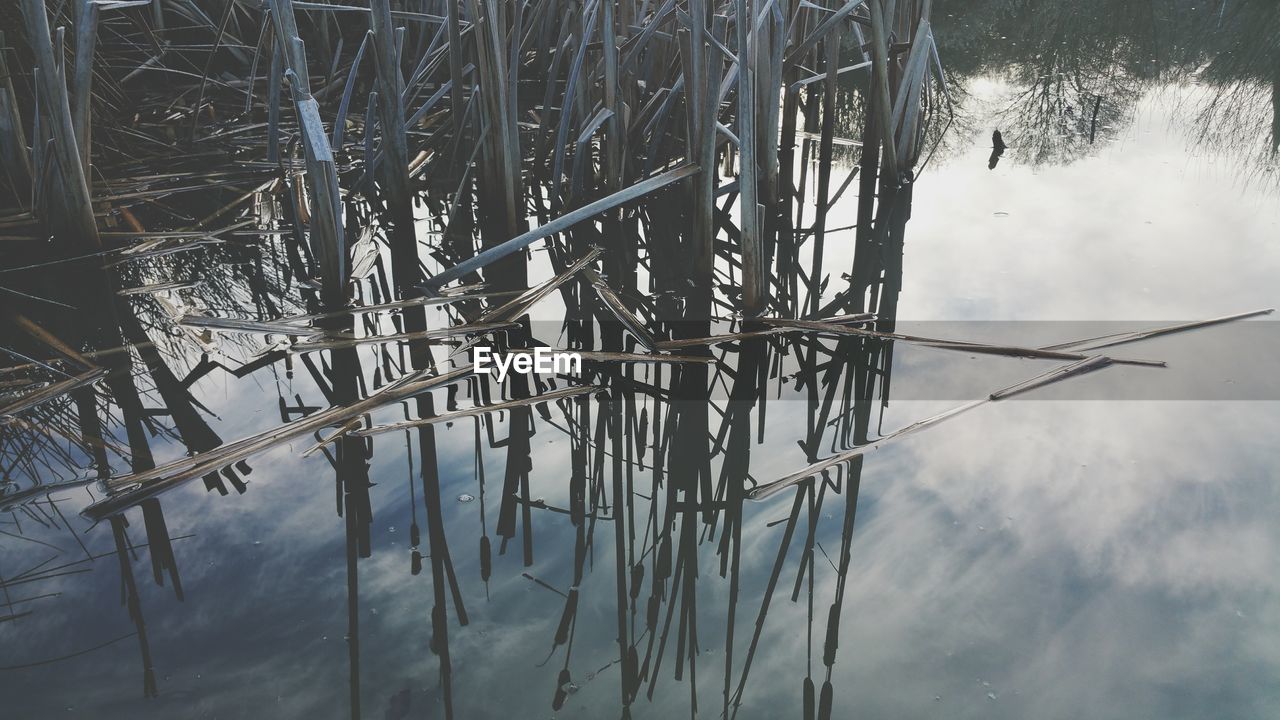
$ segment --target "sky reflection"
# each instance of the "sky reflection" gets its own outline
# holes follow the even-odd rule
[[[1115,369],[1029,400],[992,404],[866,455],[855,494],[846,467],[831,472],[816,520],[811,570],[800,578],[808,517],[796,524],[737,713],[742,718],[794,717],[806,675],[821,686],[827,612],[835,596],[842,595],[837,657],[830,668],[837,718],[1265,718],[1280,711],[1280,497],[1272,438],[1280,432],[1280,403],[1263,376],[1274,353],[1232,346],[1230,330],[1219,329],[1124,347],[1124,356],[1186,359],[1168,370],[1170,387],[1189,388],[1238,379],[1249,402],[1210,401],[1101,401],[1140,384],[1141,369]],[[988,170],[989,135],[1013,86],[1007,77],[970,80],[964,102],[971,124],[917,181],[907,234],[899,316],[904,321],[1180,321],[1276,305],[1280,203],[1272,190],[1241,180],[1226,162],[1189,146],[1176,112],[1202,90],[1177,84],[1144,92],[1104,143],[1063,165],[1020,162],[1015,152]],[[134,625],[123,607],[116,557],[95,559],[93,571],[50,580],[37,591],[63,595],[5,629],[1,667],[113,644],[55,664],[0,671],[6,718],[342,717],[349,703],[346,537],[335,511],[334,471],[323,455],[299,458],[310,437],[252,456],[248,492],[220,497],[195,481],[161,496],[186,597],[151,582],[145,548],[134,563],[160,693],[144,701]],[[614,564],[619,500],[608,487],[580,582],[573,578],[581,531],[567,514],[543,509],[501,551],[497,528],[509,447],[481,443],[486,486],[478,484],[475,419],[435,427],[444,534],[469,622],[463,626],[453,597],[446,605],[453,713],[460,718],[621,716],[617,576],[661,550],[633,541],[621,571]],[[396,432],[376,438],[370,469],[370,557],[359,559],[360,682],[365,717],[439,717],[444,707],[441,648],[433,650],[431,558],[413,575],[410,525],[425,523],[416,444]],[[719,714],[724,698],[728,608],[736,607],[730,684],[736,687],[795,497],[789,492],[742,508],[738,586],[721,574],[717,540],[697,544],[697,667],[673,680],[674,651],[641,683],[632,718]],[[899,347],[891,403],[870,415],[873,438],[1043,370],[1042,363]],[[194,386],[223,438],[239,438],[277,425],[277,393],[314,402],[323,394],[303,371],[287,379],[268,367],[240,380],[214,373]],[[771,481],[847,445],[828,434],[818,448],[802,448],[813,409],[793,383],[773,385],[765,418],[752,408],[749,477]],[[566,509],[575,468],[570,434],[532,412],[526,500]],[[634,468],[635,534],[646,536],[654,450]],[[9,578],[44,558],[39,548],[0,542],[0,567]],[[653,640],[643,618],[650,577],[625,621],[640,648]],[[827,242],[825,263],[832,275],[852,268],[852,242]],[[845,583],[837,580],[844,519],[857,501]],[[554,640],[568,596],[578,590],[571,645]],[[505,411],[484,428],[509,441],[514,412]],[[93,554],[113,550],[102,526],[83,538]],[[374,423],[404,419],[406,406],[395,404],[371,413]],[[87,490],[61,492],[68,514],[88,504]],[[563,666],[573,686],[559,711],[552,708]],[[186,448],[157,438],[157,461],[179,457]],[[490,578],[481,579],[483,537],[494,542]],[[836,226],[853,223],[856,199],[838,204]],[[711,461],[711,477],[744,454],[727,451]],[[129,534],[136,544],[146,535],[135,512]],[[562,314],[555,301],[540,306],[541,320]],[[929,384],[966,388],[953,396]],[[1219,356],[1244,353],[1241,367]]]

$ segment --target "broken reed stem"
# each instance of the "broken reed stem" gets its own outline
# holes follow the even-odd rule
[[[254,454],[324,428],[342,424],[379,407],[458,381],[471,373],[471,367],[464,367],[438,375],[432,370],[406,375],[364,399],[347,405],[334,406],[264,432],[143,471],[108,479],[105,483],[112,494],[94,503],[82,512],[86,517],[97,519],[114,514],[162,491],[221,468]]]
[[[565,214],[545,224],[480,253],[429,279],[424,285],[427,290],[434,293],[446,284],[521,250],[537,241],[568,229],[579,223],[601,213],[683,179],[699,174],[699,167],[686,165],[640,182],[625,189]]]
[[[277,46],[280,50],[299,122],[306,161],[311,220],[309,240],[313,252],[319,260],[326,303],[333,306],[341,305],[345,301],[346,273],[346,245],[344,240],[339,183],[331,147],[320,116],[319,105],[311,93],[304,46],[298,32],[291,0],[272,0],[272,15]]]
[[[984,398],[961,405],[907,426],[897,431],[810,465],[781,479],[757,486],[746,494],[750,500],[764,500],[823,471],[854,459],[905,436],[936,425],[989,403],[1006,399],[1025,392],[1102,369],[1112,364],[1112,360],[1104,356],[1086,357],[1075,363],[1048,372],[1012,386],[994,391]]]
[[[592,286],[597,295],[611,313],[636,339],[643,346],[651,352],[657,352],[657,341],[635,314],[622,303],[621,299],[617,296],[600,275],[593,270],[588,269],[583,271],[584,276]]]
[[[1273,313],[1274,308],[1269,308],[1210,319],[1136,331],[1113,334],[1058,344],[1041,348],[1048,351],[1069,350],[1094,350],[1131,342],[1197,329]]]
[[[79,375],[54,383],[34,392],[21,396],[4,406],[0,407],[0,417],[18,414],[49,401],[63,396],[77,389],[93,383],[105,376],[107,372],[104,368],[95,368]]]

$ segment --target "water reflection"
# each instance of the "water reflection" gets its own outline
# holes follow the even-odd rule
[[[374,311],[347,312],[308,287],[306,248],[288,234],[270,233],[250,247],[179,246],[186,261],[173,267],[160,252],[103,269],[97,258],[39,258],[82,276],[67,286],[40,272],[13,277],[12,287],[31,299],[11,312],[14,355],[32,359],[5,372],[16,388],[102,369],[102,379],[17,414],[5,425],[5,502],[18,544],[6,545],[5,566],[18,566],[38,548],[56,556],[3,580],[5,588],[38,583],[53,591],[7,601],[17,634],[12,672],[35,678],[73,660],[97,666],[124,641],[135,642],[142,692],[160,713],[179,684],[158,668],[220,659],[212,648],[176,653],[212,606],[271,582],[244,567],[221,588],[180,568],[186,563],[242,566],[245,546],[225,547],[230,536],[261,533],[284,511],[260,489],[283,485],[289,503],[308,510],[306,528],[278,535],[271,551],[290,567],[300,616],[320,620],[307,591],[324,577],[345,588],[345,622],[322,621],[345,639],[350,716],[377,715],[388,696],[389,715],[437,702],[445,717],[475,717],[475,696],[459,705],[453,656],[456,633],[469,631],[468,607],[488,600],[500,564],[505,589],[518,576],[561,605],[548,656],[522,672],[530,683],[549,665],[547,708],[565,710],[584,683],[608,673],[620,711],[671,697],[670,683],[688,682],[690,709],[708,702],[714,677],[722,713],[736,715],[750,695],[751,673],[776,587],[783,581],[815,602],[826,551],[816,539],[824,504],[842,504],[836,598],[807,619],[810,634],[825,637],[821,671],[794,680],[810,716],[829,717],[860,464],[827,472],[797,493],[765,594],[743,593],[741,571],[747,493],[754,485],[750,451],[763,440],[769,395],[781,390],[807,407],[802,461],[870,440],[873,410],[885,400],[894,341],[868,336],[776,332],[758,324],[712,324],[705,306],[673,292],[642,302],[636,267],[613,266],[607,291],[562,273],[577,252],[603,240],[593,229],[571,230],[552,254],[551,304],[559,304],[564,323],[529,322],[530,300],[509,300],[527,281],[500,268],[487,274],[485,288],[436,303],[412,301],[414,274],[395,277],[395,260],[380,254],[360,292]],[[383,639],[372,646],[383,657],[430,651],[437,664],[429,700],[411,689],[369,696],[384,684],[370,668],[366,570],[379,543],[376,525],[408,525],[399,584],[430,632],[419,649]],[[875,227],[856,239],[866,249],[852,269],[858,282],[826,305],[813,290],[780,302],[821,312],[878,310],[877,330],[890,332],[901,280],[901,246],[912,194],[888,189],[861,202]],[[614,354],[628,361],[592,360],[582,378],[515,379],[505,386],[464,372],[463,338],[423,338],[442,324],[497,321],[496,343],[515,350],[567,339],[566,348]],[[124,614],[101,622],[132,627],[125,635],[49,657],[50,621],[74,628],[107,609],[112,580],[96,559],[117,560]],[[681,355],[651,365],[608,297],[613,292]],[[401,432],[379,433],[386,419],[435,418],[440,403],[451,413],[482,404],[503,408],[444,424],[448,453],[441,457],[435,423],[411,423]],[[455,567],[453,546],[476,528],[457,525],[472,506],[479,510],[478,555],[468,549],[469,574]],[[200,698],[214,712],[260,695],[255,689],[227,689]],[[612,659],[588,677],[580,674],[585,635],[588,657],[600,658],[599,638],[612,636]],[[289,441],[310,443],[301,480],[269,457],[299,452]],[[183,551],[170,533],[175,496],[182,528],[212,536]],[[242,496],[239,521],[208,521],[209,505]],[[599,387],[603,392],[529,403],[567,383]],[[341,535],[341,562],[323,559],[315,535]],[[135,565],[150,562],[154,585],[172,590],[167,600],[146,591]],[[590,577],[613,577],[612,591],[583,597]],[[535,439],[550,433],[568,438],[554,458]],[[66,537],[81,545],[85,560],[63,563]],[[461,481],[480,502],[456,506],[451,496]],[[379,490],[408,469],[407,495]],[[323,518],[325,474],[334,477],[330,521]],[[40,712],[50,698],[22,695],[23,712]],[[197,479],[221,500],[191,496],[188,481]],[[66,606],[59,594],[83,596],[92,614]],[[427,574],[431,589],[419,596],[407,578]],[[516,626],[530,618],[514,608],[498,618]],[[304,332],[287,319],[303,312],[314,325]],[[97,551],[103,525],[111,529],[110,552]],[[194,586],[202,611],[184,616]],[[467,593],[466,576],[484,583],[483,594]],[[736,334],[727,342],[702,340],[725,329]],[[318,334],[316,340],[279,343],[276,338]],[[145,543],[131,536],[140,515]],[[719,574],[726,597],[705,578]],[[181,271],[182,287],[160,284]],[[823,211],[811,232],[824,233]],[[569,482],[547,484],[548,471]],[[47,330],[21,334],[22,323]],[[274,211],[258,216],[269,230]],[[121,712],[140,712],[120,699]],[[659,220],[680,227],[678,215]]]
[[[1019,409],[992,415],[824,470],[773,502],[750,503],[750,490],[839,451],[864,445],[945,407],[889,406],[900,342],[870,335],[787,331],[729,318],[724,294],[695,297],[665,241],[686,225],[683,201],[672,192],[606,227],[573,229],[533,261],[558,279],[594,246],[622,237],[652,238],[635,259],[610,252],[603,268],[616,295],[681,362],[589,362],[582,377],[518,378],[505,387],[463,372],[465,338],[424,334],[464,323],[504,323],[485,339],[510,350],[549,346],[603,353],[636,353],[642,342],[591,284],[576,275],[550,287],[538,308],[507,303],[527,286],[523,261],[474,278],[485,284],[436,304],[416,300],[417,270],[379,250],[357,292],[361,304],[394,306],[352,314],[312,289],[306,245],[286,231],[297,209],[261,198],[250,242],[180,243],[108,269],[73,261],[74,283],[31,272],[4,282],[28,298],[12,305],[5,336],[20,359],[0,377],[22,390],[103,370],[102,379],[15,414],[2,428],[4,540],[0,545],[1,631],[9,634],[0,687],[19,717],[46,717],[69,703],[98,717],[256,714],[403,718],[428,713],[461,718],[543,713],[575,717],[720,714],[730,717],[924,716],[938,707],[955,716],[1129,716],[1111,703],[1141,673],[1135,716],[1194,716],[1214,699],[1248,717],[1247,697],[1269,699],[1273,652],[1240,639],[1234,616],[1265,638],[1275,634],[1266,551],[1277,546],[1262,511],[1275,500],[1246,476],[1268,474],[1261,440],[1275,425],[1274,410],[1207,414],[1213,431],[1186,431],[1201,409],[1175,417],[1147,411]],[[822,186],[817,204],[788,206],[786,220],[813,242],[779,247],[778,314],[826,318],[872,312],[877,332],[896,331],[915,187],[879,187],[874,159],[861,166],[852,233],[827,223],[841,168],[812,169],[819,143],[803,141],[796,186]],[[1150,75],[1088,48],[1142,52],[1110,36],[1020,47],[973,67],[1015,67],[1029,89],[1001,122],[1018,162],[1059,163],[1112,136]],[[1004,27],[1092,30],[1083,10],[1064,10],[1058,24],[1008,20],[992,9],[991,35]],[[357,431],[505,402],[498,410],[376,434]],[[193,313],[243,320],[240,330],[211,330],[174,320]],[[353,224],[385,235],[401,228],[362,207],[350,208]],[[1160,647],[1155,626],[1169,616],[1197,627]],[[475,250],[455,232],[440,252],[446,264]],[[1132,646],[1171,658],[1132,672]],[[581,384],[600,390],[531,404],[529,399]],[[119,290],[178,280],[197,286],[121,295]],[[1127,445],[1126,418],[1159,438]],[[1246,648],[1216,673],[1198,661]],[[1066,426],[1081,432],[1078,448],[1050,434]],[[277,341],[318,333],[326,348]],[[1226,457],[1206,438],[1239,440]],[[308,315],[308,333],[277,323]],[[1234,550],[1237,531],[1262,551]],[[1169,676],[1188,683],[1186,692],[1161,688]],[[1079,669],[1102,645],[1105,663]],[[1172,537],[1174,553],[1145,555]],[[737,272],[726,252],[718,271]],[[737,232],[725,211],[721,231]]]
[[[1186,128],[1188,140],[1208,154],[1231,158],[1250,174],[1273,172],[1280,135],[1277,76],[1280,55],[1271,39],[1280,28],[1280,9],[1266,0],[1217,3],[1189,2],[1138,4],[1115,0],[1006,2],[1002,0],[952,0],[941,4],[939,51],[945,58],[953,94],[963,98],[973,82],[994,77],[1006,86],[998,106],[977,116],[968,102],[957,103],[960,126],[992,125],[1003,133],[1013,159],[1032,165],[1062,164],[1087,155],[1098,145],[1115,142],[1135,118],[1135,107],[1144,96],[1172,85],[1199,85],[1202,91],[1180,100],[1176,124]]]

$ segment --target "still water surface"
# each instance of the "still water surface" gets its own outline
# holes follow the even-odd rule
[[[580,473],[563,413],[506,413],[435,426],[440,488],[424,503],[418,446],[401,433],[378,436],[371,462],[369,557],[359,559],[353,596],[345,521],[335,514],[334,471],[322,453],[301,458],[309,437],[251,457],[246,492],[223,495],[191,482],[162,496],[184,599],[151,581],[148,549],[137,548],[135,618],[123,604],[119,565],[106,523],[75,539],[16,512],[3,530],[57,546],[61,564],[95,553],[89,571],[7,588],[6,601],[59,592],[24,606],[33,613],[1,626],[0,691],[4,718],[349,717],[354,674],[364,717],[549,718],[672,717],[722,714],[728,679],[731,712],[742,718],[800,717],[808,677],[818,697],[829,681],[835,718],[1271,718],[1280,714],[1280,502],[1274,439],[1280,432],[1280,395],[1274,386],[1229,387],[1269,360],[1242,367],[1172,362],[1166,399],[1107,400],[1106,374],[1081,379],[1051,397],[988,405],[866,455],[857,484],[844,466],[807,490],[743,504],[738,528],[680,525],[673,576],[653,589],[663,549],[648,518],[655,474],[653,448],[629,468],[628,528],[618,531],[608,471],[594,522],[572,523],[567,486]],[[957,119],[914,187],[898,313],[902,321],[950,321],[957,337],[974,321],[1028,321],[988,332],[1055,332],[1055,321],[1183,321],[1273,306],[1280,269],[1280,200],[1272,170],[1251,153],[1200,142],[1195,112],[1214,92],[1190,78],[1134,80],[1091,144],[1064,109],[1045,125],[1011,126],[1010,108],[1036,74],[977,43],[946,47],[947,22],[934,30],[956,67]],[[913,390],[939,376],[967,378],[991,390],[1043,370],[1041,363],[898,347],[894,399],[871,414],[871,435],[888,433],[968,399]],[[279,425],[283,404],[322,404],[323,393],[303,370],[273,364],[241,378],[213,371],[191,387],[221,437],[232,440]],[[774,380],[767,413],[752,411],[749,448],[730,445],[736,468],[761,483],[805,466],[806,391]],[[1250,356],[1231,329],[1215,328],[1123,347],[1124,357],[1192,357],[1201,351]],[[515,488],[523,503],[503,502],[512,417],[530,422],[528,485]],[[54,554],[53,548],[7,536],[0,541],[0,574],[11,579]],[[620,622],[646,671],[637,689],[626,689],[618,641]],[[736,572],[721,573],[723,533],[737,534]],[[850,267],[849,244],[828,240],[828,268]],[[56,495],[68,517],[88,503],[88,489]],[[1010,147],[991,169],[991,131],[999,127]],[[158,462],[183,455],[181,444],[154,439]],[[413,573],[414,525],[422,527],[422,573]],[[142,515],[129,514],[131,543],[145,543]],[[1046,133],[1070,136],[1043,153],[1031,144]],[[653,593],[663,596],[654,631],[646,614]],[[376,410],[377,423],[404,419],[404,408]],[[153,667],[155,697],[143,698],[147,666]],[[447,552],[449,563],[433,581],[433,561]],[[841,449],[829,436],[816,456]],[[954,37],[981,37],[969,22]],[[352,596],[359,632],[349,635]]]

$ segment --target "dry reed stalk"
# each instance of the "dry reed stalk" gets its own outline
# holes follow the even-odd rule
[[[639,342],[643,346],[652,353],[657,351],[657,343],[655,339],[638,317],[626,307],[618,296],[612,290],[600,275],[593,270],[587,269],[583,274],[606,307]]]
[[[78,243],[99,250],[101,244],[91,202],[90,186],[82,152],[77,142],[65,69],[60,58],[55,56],[44,0],[23,0],[22,6],[26,24],[28,41],[35,57],[34,80],[40,100],[35,111],[52,138],[53,160],[56,164],[56,188],[49,201],[52,205],[44,210],[44,217],[61,241],[69,244]],[[31,138],[38,148],[43,148],[44,138],[38,136]],[[42,174],[42,168],[37,168],[37,174]]]
[[[339,425],[382,406],[458,381],[471,373],[470,366],[438,375],[429,370],[407,375],[363,399],[347,405],[334,406],[272,429],[212,449],[160,465],[152,469],[110,478],[105,482],[112,494],[94,503],[82,512],[86,517],[100,518],[115,514],[155,494],[234,463],[255,454],[324,428]]]
[[[854,459],[903,437],[936,425],[989,403],[1009,398],[1022,393],[1104,368],[1112,364],[1111,359],[1103,356],[1088,357],[1069,366],[1058,368],[1024,382],[992,392],[989,396],[950,409],[912,424],[892,433],[812,464],[783,478],[757,486],[747,493],[748,498],[754,500],[764,500],[826,470]]]

